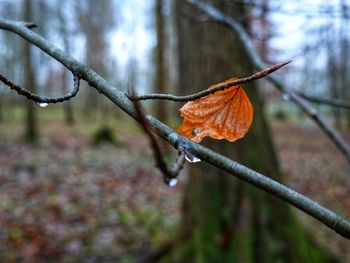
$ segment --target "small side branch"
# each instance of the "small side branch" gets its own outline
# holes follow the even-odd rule
[[[69,93],[63,96],[57,97],[45,97],[32,93],[29,91],[17,85],[5,77],[1,74],[0,75],[0,81],[10,88],[10,89],[15,90],[18,94],[23,96],[30,100],[31,100],[37,103],[57,103],[66,101],[76,96],[79,90],[80,82],[80,80],[78,76],[74,74],[73,76],[74,82],[74,86],[73,90]]]
[[[337,108],[341,108],[345,109],[350,110],[350,103],[346,101],[335,99],[321,98],[310,96],[298,91],[295,91],[296,95],[297,94],[304,99],[314,103],[322,104]]]
[[[160,145],[155,135],[152,131],[141,106],[139,102],[135,100],[133,94],[130,98],[133,98],[133,102],[136,112],[137,116],[137,120],[149,138],[152,150],[153,150],[154,158],[156,162],[156,165],[162,173],[164,181],[167,185],[171,186],[175,185],[177,181],[176,179],[179,173],[182,169],[184,165],[185,161],[185,155],[186,153],[184,148],[181,143],[178,146],[178,156],[174,164],[169,168],[164,160]]]
[[[253,81],[264,77],[281,68],[292,61],[285,61],[287,62],[280,63],[266,69],[260,71],[250,76],[245,78],[237,79],[231,81],[219,83],[211,86],[207,89],[194,94],[189,95],[185,96],[179,96],[168,94],[149,94],[137,96],[132,98],[134,100],[143,100],[156,99],[176,101],[182,102],[187,101],[193,101],[203,97],[228,88],[235,85],[243,84],[248,83]]]

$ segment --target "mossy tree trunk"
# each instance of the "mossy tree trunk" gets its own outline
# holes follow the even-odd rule
[[[181,242],[174,248],[170,262],[322,262],[326,260],[325,254],[310,242],[310,238],[298,223],[289,206],[273,197],[230,176],[204,163],[192,164],[189,182],[185,191],[182,223],[180,227]],[[211,84],[225,80],[233,76],[243,77],[253,74],[253,69],[241,44],[233,32],[222,25],[210,22],[200,23],[192,22],[182,15],[178,15],[179,70],[180,86],[186,94],[204,89]],[[264,111],[263,103],[255,83],[243,86],[254,106],[254,120],[251,128],[245,138],[233,143],[225,141],[215,141],[208,139],[205,143],[209,147],[234,159],[281,182],[281,172]],[[219,8],[246,23],[245,9],[242,5],[225,4],[221,1],[211,1]],[[179,14],[203,15],[182,0],[177,2],[177,10]]]

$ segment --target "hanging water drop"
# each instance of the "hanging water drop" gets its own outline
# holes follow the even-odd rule
[[[171,178],[170,180],[169,178],[168,184],[170,187],[174,187],[177,183],[179,181],[175,178]]]
[[[188,152],[186,152],[185,157],[186,160],[190,163],[196,163],[201,161],[202,160],[192,154]]]
[[[39,107],[44,108],[48,106],[48,103],[44,102],[38,102],[36,103]]]
[[[283,93],[283,95],[282,96],[285,101],[289,101],[290,99],[290,95],[287,93]]]

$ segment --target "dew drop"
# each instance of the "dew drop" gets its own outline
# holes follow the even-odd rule
[[[177,183],[179,181],[175,178],[171,178],[170,180],[169,178],[168,184],[170,187],[174,187]]]
[[[290,95],[288,93],[284,93],[282,96],[285,101],[289,101],[290,99]]]
[[[199,128],[194,128],[192,131],[192,135],[195,136],[199,133],[201,129]]]
[[[201,161],[202,160],[192,154],[188,152],[186,152],[185,157],[186,160],[190,163],[196,163]]]
[[[36,103],[39,107],[44,108],[48,106],[48,103],[44,102],[38,102]]]

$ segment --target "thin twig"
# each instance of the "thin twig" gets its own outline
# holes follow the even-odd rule
[[[11,89],[16,91],[19,95],[25,96],[28,99],[33,101],[37,103],[57,103],[66,101],[76,96],[79,90],[79,86],[80,80],[78,76],[74,74],[73,77],[74,82],[73,89],[72,91],[65,95],[57,97],[45,97],[32,93],[29,91],[15,84],[1,74],[0,75],[0,81],[2,82]]]
[[[179,173],[183,168],[186,158],[185,159],[186,154],[186,150],[180,143],[177,148],[178,152],[178,156],[176,160],[172,166],[171,169],[173,174],[177,176]]]
[[[304,99],[314,103],[322,104],[338,108],[342,108],[345,109],[350,110],[350,104],[349,102],[337,99],[321,98],[316,97],[304,94],[304,93],[299,91],[295,91],[298,95]]]
[[[268,177],[238,163],[205,147],[195,143],[179,135],[173,130],[158,120],[148,115],[146,118],[157,134],[162,137],[177,149],[179,144],[185,142],[188,146],[187,150],[204,161],[260,189],[286,202],[303,211],[319,221],[345,238],[350,239],[350,222],[340,216],[336,213],[326,208],[303,195]],[[6,30],[16,33],[41,49],[50,56],[54,58],[87,82],[107,97],[130,116],[136,119],[137,115],[134,105],[121,90],[111,85],[94,71],[90,68],[80,63],[66,53],[49,42],[34,32],[25,27],[22,22],[17,22],[8,20],[0,19],[0,28]]]
[[[175,162],[170,169],[163,158],[163,153],[162,153],[160,145],[147,120],[143,110],[140,104],[137,100],[133,99],[133,103],[137,114],[137,120],[143,129],[146,134],[149,138],[151,147],[153,151],[155,162],[156,160],[156,165],[163,174],[164,182],[169,185],[171,185],[171,180],[176,178],[182,169],[184,165],[185,159],[185,149],[180,143],[178,146],[178,156]],[[134,94],[129,97],[134,98]]]
[[[280,81],[272,75],[265,76],[270,82],[274,84],[275,88],[283,94],[288,96],[290,101],[294,103],[319,126],[320,129],[328,136],[338,149],[345,157],[350,164],[350,147],[337,131],[325,121],[322,117],[318,115],[316,110],[308,103],[297,94],[290,89],[289,89]],[[237,34],[237,36],[245,49],[248,56],[255,67],[259,70],[266,68],[266,66],[253,44],[253,42],[249,35],[239,22],[233,18],[224,14],[213,6],[202,1],[192,0],[188,0],[186,1],[199,9],[214,20],[234,30]]]
[[[226,89],[232,86],[242,84],[248,83],[266,76],[286,65],[292,61],[285,61],[287,62],[280,63],[273,66],[260,71],[248,77],[247,77],[226,82],[222,82],[211,86],[207,89],[194,94],[189,95],[185,96],[179,96],[168,94],[150,94],[142,95],[132,98],[138,100],[160,99],[164,100],[181,101],[192,101],[216,92],[222,90]]]

